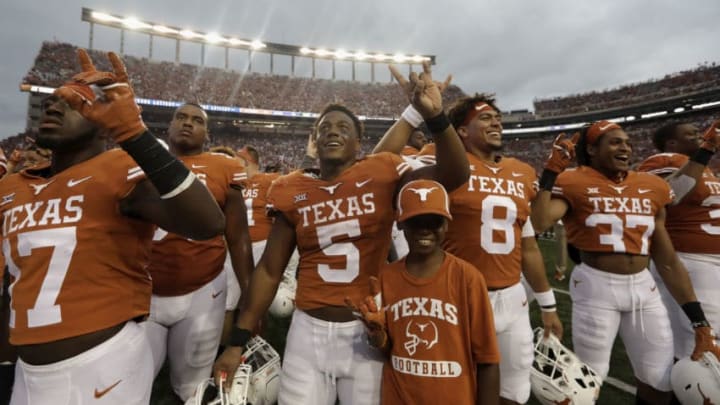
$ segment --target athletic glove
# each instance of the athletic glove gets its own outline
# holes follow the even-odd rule
[[[379,280],[375,277],[370,277],[370,295],[365,297],[364,301],[358,306],[351,301],[349,297],[344,298],[346,305],[352,309],[358,316],[358,317],[365,325],[369,343],[379,349],[383,349],[387,348],[388,342],[388,338],[386,326],[386,316],[385,309],[381,308],[380,295],[380,287]]]
[[[561,133],[554,140],[551,153],[545,165],[545,169],[558,174],[563,172],[571,163],[575,157],[575,147],[579,139],[580,135],[579,133],[575,133],[571,139],[565,138],[565,133]]]
[[[718,151],[718,147],[720,146],[720,120],[717,120],[711,125],[705,133],[703,137],[703,141],[701,144],[701,148],[705,149],[714,153]]]
[[[719,361],[720,359],[720,347],[716,344],[715,335],[711,327],[709,326],[699,326],[694,329],[695,335],[695,347],[691,357],[692,360],[696,361],[700,359],[704,352],[710,352],[714,354]]]
[[[135,102],[133,90],[129,84],[127,72],[123,63],[115,53],[109,52],[108,57],[113,67],[113,72],[103,72],[97,71],[85,49],[78,49],[78,57],[83,71],[73,77],[71,81],[56,89],[55,94],[63,98],[70,106],[88,120],[105,129],[116,142],[120,143],[142,133],[147,130],[140,115],[141,110]]]

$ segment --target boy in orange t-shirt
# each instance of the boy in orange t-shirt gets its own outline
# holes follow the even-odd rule
[[[408,183],[401,189],[398,198],[398,223],[408,242],[409,252],[406,258],[386,266],[380,271],[379,279],[371,279],[371,293],[358,308],[366,325],[369,341],[388,355],[384,365],[381,396],[381,404],[435,404],[443,402],[457,404],[499,404],[499,352],[495,334],[492,310],[483,276],[471,264],[446,252],[441,248],[450,215],[448,208],[448,196],[441,184],[430,180],[417,180]]]

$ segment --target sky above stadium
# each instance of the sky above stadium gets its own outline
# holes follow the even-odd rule
[[[716,0],[681,2],[675,0],[535,1],[507,0],[380,1],[318,0],[249,1],[245,0],[157,1],[66,0],[59,2],[16,0],[3,0],[1,8],[4,22],[0,26],[0,139],[15,134],[25,129],[27,96],[17,90],[44,40],[56,40],[87,47],[89,26],[80,20],[82,7],[190,29],[302,46],[412,54],[435,54],[438,64],[433,69],[438,80],[452,72],[456,84],[469,93],[476,91],[495,92],[501,109],[532,109],[533,99],[604,89],[655,78],[710,62],[720,62],[720,2]],[[98,26],[95,30],[95,49],[119,51],[119,30]],[[147,56],[148,36],[134,33],[126,35],[125,53],[137,56]],[[155,40],[154,59],[173,60],[175,47],[173,40]],[[200,61],[199,45],[189,44],[182,47],[181,62],[196,63]],[[224,51],[210,46],[206,54],[206,65],[222,67]],[[233,51],[230,66],[240,69],[246,61],[244,51]],[[253,60],[254,71],[267,71],[270,58],[260,55]],[[350,79],[350,63],[338,63],[336,77]],[[318,63],[318,77],[330,78],[330,62]],[[275,60],[276,73],[289,73],[289,60]],[[386,81],[390,78],[384,65],[377,65],[375,79]],[[309,74],[310,62],[297,62],[296,71],[299,75]],[[358,67],[358,78],[369,79],[369,68]]]

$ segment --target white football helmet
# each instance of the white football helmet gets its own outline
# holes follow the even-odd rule
[[[683,404],[720,404],[720,361],[711,353],[705,352],[702,358],[695,362],[688,357],[680,359],[673,367],[671,371],[671,383],[673,390],[679,401]]]
[[[579,405],[594,404],[598,397],[602,381],[595,371],[578,359],[576,355],[562,344],[557,337],[551,334],[549,338],[544,338],[542,328],[537,328],[535,332],[535,355],[531,372],[531,386],[533,394],[544,405],[553,405],[561,403],[568,405]]]
[[[250,381],[250,386],[247,397],[247,403],[253,405],[271,405],[276,403],[278,399],[279,386],[281,369],[280,356],[269,343],[259,336],[254,336],[248,342],[244,353],[245,363],[243,363],[251,368]]]
[[[283,277],[282,281],[278,287],[276,294],[269,308],[270,314],[278,318],[283,318],[288,317],[292,314],[295,307],[295,299],[297,284],[296,279],[287,272],[286,272]]]
[[[184,405],[246,405],[248,401],[248,391],[250,386],[251,376],[251,366],[242,363],[238,368],[234,376],[230,391],[226,393],[218,389],[213,379],[207,379],[201,382],[196,389],[195,394],[186,401]]]

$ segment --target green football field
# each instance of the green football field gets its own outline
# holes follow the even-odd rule
[[[626,390],[635,386],[634,378],[622,344],[618,338],[613,349],[609,375],[612,379],[612,383],[606,381],[601,391],[598,404],[604,404],[621,405],[634,403],[634,396],[616,386],[621,386]],[[552,278],[555,256],[555,241],[540,239],[539,243],[544,257],[549,280],[555,289],[558,303],[558,313],[563,323],[565,332],[562,340],[564,344],[571,348],[571,315],[570,298],[568,294],[569,270],[568,275],[563,282],[557,282]],[[269,318],[266,323],[264,336],[281,355],[284,351],[286,331],[289,325],[289,319],[275,319]],[[166,369],[163,370],[154,384],[151,405],[170,405],[181,404],[169,394],[171,390]],[[537,304],[533,303],[531,307],[531,319],[534,327],[541,325],[540,314]],[[529,404],[541,404],[531,397]]]

